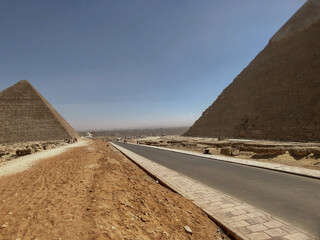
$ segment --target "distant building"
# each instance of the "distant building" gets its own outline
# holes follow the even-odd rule
[[[89,132],[88,131],[86,137],[89,138],[93,138],[93,134]]]

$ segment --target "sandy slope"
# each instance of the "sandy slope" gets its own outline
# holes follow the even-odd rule
[[[106,143],[96,142],[87,147],[73,148],[62,154],[40,161],[29,170],[12,175],[0,178],[0,239],[130,239],[222,239],[215,224],[198,208],[188,200],[161,186],[130,161]],[[186,224],[192,229],[193,234],[188,233],[183,229]]]
[[[86,141],[81,141],[70,145],[66,145],[55,149],[51,149],[46,151],[33,154],[22,157],[17,158],[0,164],[0,177],[5,176],[23,171],[27,170],[29,168],[34,165],[38,161],[46,158],[55,156],[60,154],[71,148],[84,146],[88,144],[90,142]]]

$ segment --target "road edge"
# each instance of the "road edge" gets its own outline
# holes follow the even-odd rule
[[[289,237],[286,239],[301,239],[310,240],[315,238],[285,222],[274,217],[264,212],[214,189],[176,172],[128,150],[111,142],[113,146],[148,174],[173,191],[193,201],[193,203],[199,207],[220,227],[237,240],[246,240],[269,239],[277,237]],[[264,219],[265,223],[262,224],[259,219]],[[248,231],[247,227],[251,228]]]
[[[183,154],[195,156],[208,159],[211,160],[227,162],[242,165],[270,170],[280,172],[306,177],[312,178],[320,180],[320,170],[314,170],[305,168],[289,166],[280,164],[272,163],[259,162],[252,160],[248,160],[244,159],[227,157],[216,155],[207,155],[199,153],[183,150],[174,149],[162,147],[153,146],[141,144],[137,144],[128,142],[127,144],[137,145],[169,151]]]

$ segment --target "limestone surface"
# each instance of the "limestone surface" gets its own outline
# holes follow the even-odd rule
[[[22,80],[0,93],[0,143],[13,143],[17,142],[40,141],[59,140],[76,138],[80,136],[69,124],[46,100],[28,81]]]
[[[309,0],[284,26],[271,40],[264,50],[258,54],[254,60],[248,65],[220,95],[215,102],[211,105],[185,134],[186,136],[217,137],[298,141],[320,141],[320,43],[320,0]]]

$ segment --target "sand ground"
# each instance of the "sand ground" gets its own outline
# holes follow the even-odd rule
[[[169,239],[228,239],[218,228],[203,212],[190,201],[160,185],[158,183],[107,143],[96,141],[90,145],[71,149],[59,155],[38,161],[36,165],[25,171],[0,178],[0,239],[39,239]],[[187,233],[183,226],[189,226],[193,233]]]
[[[0,163],[0,177],[5,176],[24,171],[31,167],[35,164],[40,160],[58,155],[62,153],[71,148],[77,147],[84,146],[88,144],[88,141],[82,141],[69,145],[65,145],[55,149],[51,149],[51,150],[25,156],[13,159],[9,161],[3,162]]]

